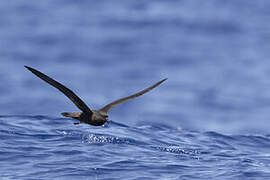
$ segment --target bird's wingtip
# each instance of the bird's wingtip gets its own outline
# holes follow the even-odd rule
[[[25,68],[30,69],[31,69],[29,66],[25,65],[24,66]]]
[[[167,80],[169,78],[165,78],[161,80],[163,82]]]
[[[25,68],[34,73],[36,70],[35,69],[28,66],[24,65]]]

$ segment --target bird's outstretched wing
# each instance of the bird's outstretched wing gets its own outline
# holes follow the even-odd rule
[[[147,88],[135,94],[128,96],[112,102],[113,103],[108,104],[99,110],[107,113],[108,113],[108,111],[117,105],[126,101],[142,95],[147,92],[156,87],[166,80],[168,79],[166,78],[162,80]]]
[[[27,66],[24,67],[26,68],[34,74],[49,84],[56,88],[68,97],[79,109],[86,113],[91,113],[92,115],[92,112],[86,104],[72,91],[60,83],[51,78],[44,74],[39,71]]]

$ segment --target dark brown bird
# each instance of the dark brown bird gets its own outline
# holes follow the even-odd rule
[[[66,117],[70,117],[76,119],[80,121],[79,123],[75,123],[73,124],[85,123],[96,126],[100,126],[104,124],[104,123],[108,121],[108,111],[117,105],[126,101],[142,95],[147,92],[156,87],[166,80],[168,79],[166,78],[145,89],[137,93],[120,99],[108,104],[102,108],[98,110],[91,110],[75,93],[60,83],[51,78],[44,74],[39,71],[27,66],[25,66],[27,69],[40,78],[49,84],[56,88],[68,97],[82,112],[74,112],[76,113],[65,112],[61,113],[62,115]]]

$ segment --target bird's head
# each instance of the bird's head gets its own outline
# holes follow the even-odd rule
[[[99,113],[103,118],[104,119],[107,121],[108,121],[108,114],[106,112],[100,111]]]

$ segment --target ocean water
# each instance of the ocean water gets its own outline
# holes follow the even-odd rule
[[[0,2],[0,175],[0,179],[133,179],[270,179],[270,136],[269,132],[270,108],[270,30],[270,2],[265,0],[251,1],[238,0],[232,1],[213,1],[201,2],[189,0],[169,1],[148,0],[84,1],[62,0],[28,1],[15,0]],[[140,97],[122,104],[112,110],[109,114],[110,122],[100,127],[95,127],[84,124],[73,125],[76,120],[61,117],[61,112],[77,112],[76,108],[65,96],[36,77],[24,68],[24,64],[33,67],[61,82],[78,94],[92,109],[97,109],[112,101],[136,92],[166,77],[169,79],[155,89]]]

